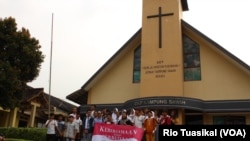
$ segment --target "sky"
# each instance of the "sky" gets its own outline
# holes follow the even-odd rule
[[[0,0],[0,18],[12,17],[15,18],[19,29],[24,28],[29,29],[31,36],[39,40],[41,46],[41,50],[45,56],[39,75],[36,79],[27,84],[35,88],[44,88],[45,92],[73,104],[76,104],[66,99],[66,96],[81,88],[89,78],[141,28],[142,22],[142,0]],[[183,12],[183,20],[191,25],[234,55],[250,66],[250,44],[249,40],[250,26],[250,13],[250,0],[188,0],[189,11]],[[52,14],[53,16],[53,25],[52,22]],[[49,64],[52,60],[52,65]]]

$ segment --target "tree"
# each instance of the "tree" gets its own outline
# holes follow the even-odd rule
[[[41,47],[38,40],[31,36],[28,29],[22,28],[21,30],[17,30],[17,25],[15,19],[11,17],[7,17],[9,18],[0,19],[0,107],[7,109],[11,109],[19,105],[20,101],[22,98],[25,91],[26,86],[27,83],[33,81],[38,75],[41,67],[41,63],[44,61],[44,56],[40,50]]]

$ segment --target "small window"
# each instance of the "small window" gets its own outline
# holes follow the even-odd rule
[[[213,124],[216,125],[244,125],[246,124],[246,120],[245,116],[214,116],[213,119]]]
[[[134,57],[133,72],[133,83],[140,83],[141,73],[141,45],[137,47],[134,51]]]
[[[203,115],[186,115],[185,118],[185,124],[188,125],[203,125]]]
[[[184,81],[188,81],[201,80],[201,75],[200,58],[200,49],[198,44],[185,35],[183,35],[183,49],[184,67]]]

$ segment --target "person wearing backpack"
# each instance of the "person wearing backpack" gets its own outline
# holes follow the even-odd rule
[[[60,134],[57,130],[56,133],[56,141],[63,141],[63,131],[65,127],[65,123],[63,115],[58,115],[57,120],[58,127],[62,134]]]
[[[49,119],[46,121],[45,126],[47,129],[46,137],[46,141],[55,141],[56,139],[56,132],[57,130],[59,134],[62,135],[61,131],[59,130],[57,121],[53,118],[55,118],[55,115],[52,113],[51,112]]]

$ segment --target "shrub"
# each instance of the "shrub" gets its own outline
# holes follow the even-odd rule
[[[31,141],[33,140],[29,140],[19,139],[13,139],[7,138],[6,141]]]
[[[0,128],[0,133],[4,134],[5,136],[5,138],[18,139],[22,139],[36,141],[45,141],[46,133],[46,129],[42,128]]]

